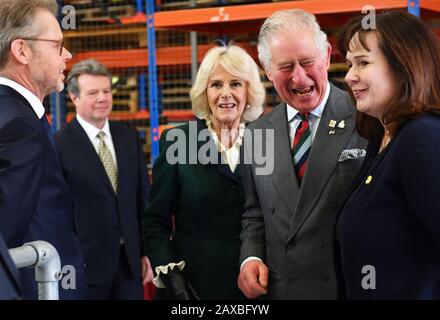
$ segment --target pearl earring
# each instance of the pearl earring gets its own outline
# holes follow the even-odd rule
[[[250,108],[250,107],[249,103],[247,106],[246,104],[246,108]]]

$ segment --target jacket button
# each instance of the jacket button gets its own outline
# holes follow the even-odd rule
[[[271,207],[270,206],[269,210],[271,214],[274,214],[275,210],[275,208]]]
[[[318,242],[318,246],[319,248],[323,248],[324,246],[324,242],[321,238]]]
[[[324,283],[328,283],[329,281],[329,277],[327,276],[323,276],[322,278],[321,276],[321,281]]]
[[[339,207],[335,204],[332,204],[331,207],[331,208],[335,210]]]
[[[235,185],[232,185],[232,189],[235,191],[239,191],[240,190],[239,186]]]

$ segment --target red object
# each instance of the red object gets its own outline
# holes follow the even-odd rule
[[[152,300],[154,299],[155,291],[155,287],[153,283],[148,283],[148,284],[144,286],[144,300]]]

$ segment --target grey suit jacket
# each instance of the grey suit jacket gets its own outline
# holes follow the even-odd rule
[[[337,299],[337,282],[334,264],[333,242],[335,221],[338,210],[348,195],[351,184],[362,163],[363,157],[340,157],[344,150],[358,149],[365,150],[367,142],[358,136],[355,130],[354,108],[347,93],[331,85],[330,95],[323,112],[313,143],[308,160],[308,166],[300,189],[297,183],[290,146],[286,106],[283,102],[271,112],[248,126],[251,133],[258,129],[273,129],[274,137],[274,168],[271,174],[262,175],[256,174],[257,162],[243,165],[243,181],[246,198],[241,237],[242,242],[240,264],[249,256],[261,257],[269,269],[268,299]],[[339,123],[344,120],[344,128],[331,128],[329,124],[330,120],[335,120]],[[253,152],[252,148],[245,148],[246,152]],[[267,147],[263,138],[263,151]]]

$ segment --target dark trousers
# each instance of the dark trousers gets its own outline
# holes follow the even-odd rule
[[[141,277],[134,277],[131,273],[126,256],[124,246],[121,245],[119,257],[119,262],[118,267],[112,281],[108,283],[100,285],[88,285],[89,300],[144,300],[142,281]],[[139,257],[139,263],[141,263],[141,257]]]

